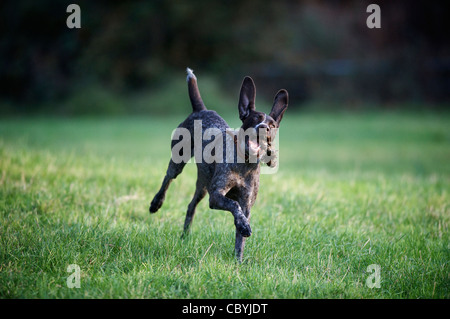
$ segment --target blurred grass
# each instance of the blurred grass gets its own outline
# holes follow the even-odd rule
[[[209,210],[207,198],[200,203],[190,237],[183,241],[179,239],[186,209],[194,190],[196,173],[195,164],[187,165],[182,175],[170,186],[164,206],[156,215],[148,215],[148,204],[160,186],[170,154],[169,141],[171,132],[187,115],[117,118],[9,118],[0,120],[0,248],[0,296],[36,298],[378,298],[449,298],[449,218],[448,197],[450,170],[450,118],[447,114],[380,113],[340,114],[294,113],[287,110],[280,132],[280,169],[276,175],[262,175],[259,195],[252,212],[253,235],[247,241],[244,264],[236,264],[233,257],[234,229],[231,213]],[[373,263],[381,265],[381,289],[371,289],[366,286],[367,267]],[[82,272],[80,290],[66,287],[67,265],[79,264]],[[238,127],[237,113],[225,112],[224,117],[232,127]],[[268,105],[259,108],[268,112]]]

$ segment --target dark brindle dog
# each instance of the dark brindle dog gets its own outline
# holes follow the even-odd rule
[[[240,133],[234,135],[230,133],[228,124],[214,111],[207,110],[203,102],[198,89],[196,77],[191,70],[187,69],[188,74],[187,78],[189,95],[194,110],[177,128],[187,129],[194,137],[194,126],[201,122],[201,130],[202,134],[209,128],[219,129],[223,134],[223,161],[216,161],[209,163],[196,157],[198,173],[195,193],[188,207],[184,227],[184,235],[188,232],[194,216],[197,204],[209,193],[210,208],[229,211],[233,214],[236,231],[235,253],[238,260],[242,260],[245,238],[251,235],[251,228],[249,222],[251,208],[255,201],[259,189],[260,161],[270,166],[275,166],[274,152],[272,148],[272,140],[288,105],[288,94],[286,90],[280,90],[275,96],[272,109],[269,115],[255,110],[255,86],[253,80],[249,77],[245,77],[241,88],[238,106],[239,116],[243,123],[240,132],[255,129],[258,140],[241,138]],[[155,196],[150,205],[150,212],[155,214],[162,205],[169,185],[182,171],[186,163],[174,161],[174,153],[173,152],[168,168],[160,190]],[[205,141],[195,144],[192,137],[191,142],[191,154],[195,153],[200,146],[203,151],[206,145]],[[234,148],[231,162],[227,159],[226,150],[231,138]],[[255,161],[249,160],[252,155],[256,157]],[[172,149],[177,142],[172,140]]]

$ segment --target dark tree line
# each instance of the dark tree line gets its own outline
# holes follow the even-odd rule
[[[52,102],[64,99],[86,86],[96,83],[121,94],[147,89],[160,83],[164,78],[189,66],[217,75],[225,83],[251,73],[267,86],[285,86],[298,101],[321,98],[349,103],[367,100],[384,103],[403,101],[434,102],[448,102],[450,89],[450,49],[447,35],[449,24],[445,4],[438,2],[412,1],[378,1],[382,11],[382,29],[371,30],[366,27],[366,7],[371,1],[286,1],[263,2],[251,0],[227,1],[79,1],[2,1],[0,15],[0,99],[13,103],[26,110],[32,102]],[[74,2],[81,7],[82,29],[70,29],[66,28],[67,5]]]

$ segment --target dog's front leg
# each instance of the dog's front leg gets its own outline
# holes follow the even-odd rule
[[[253,188],[250,186],[249,188],[241,189],[239,193],[239,203],[248,222],[250,222],[250,213],[252,205],[256,197],[257,188]],[[240,232],[236,231],[235,246],[235,254],[238,261],[242,262],[243,253],[244,249],[245,243],[246,238],[241,235]]]
[[[241,262],[242,262],[243,253],[245,244],[246,237],[244,237],[236,228],[235,245],[235,255],[238,261]],[[244,214],[246,217],[248,222],[250,221],[249,218],[249,211],[247,214],[244,210]]]
[[[239,204],[235,201],[229,198],[225,197],[225,192],[221,192],[216,190],[210,193],[210,209],[217,209],[229,211],[233,214],[234,218],[234,222],[237,230],[243,237],[249,237],[251,234],[251,229],[250,225]]]

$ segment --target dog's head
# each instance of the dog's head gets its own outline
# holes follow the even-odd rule
[[[241,138],[246,157],[253,156],[259,159],[266,157],[269,158],[273,157],[272,141],[274,140],[276,133],[278,129],[284,113],[288,106],[288,92],[282,88],[275,96],[272,109],[269,114],[262,112],[256,111],[255,104],[256,89],[253,80],[248,76],[244,78],[241,88],[238,107],[239,112],[239,116],[243,124],[241,128],[241,132],[251,133],[244,138]],[[265,163],[270,166],[274,164],[270,159]]]

